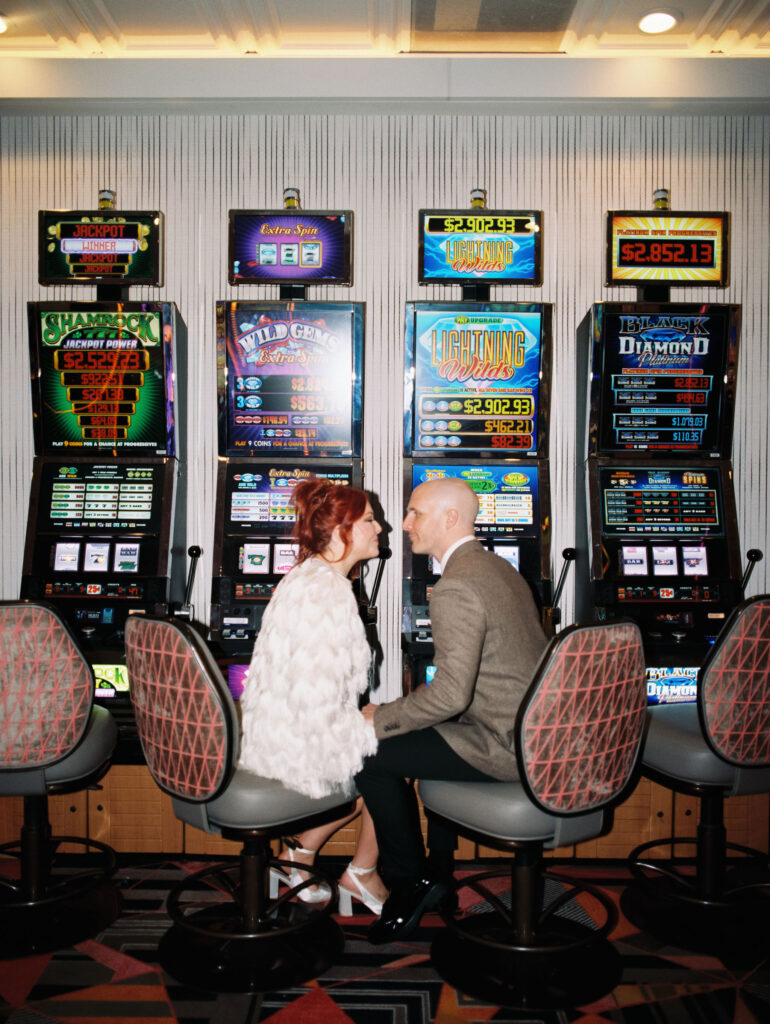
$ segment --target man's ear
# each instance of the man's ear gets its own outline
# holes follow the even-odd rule
[[[447,529],[453,529],[457,524],[459,520],[459,515],[457,510],[451,507],[446,514],[446,523]]]

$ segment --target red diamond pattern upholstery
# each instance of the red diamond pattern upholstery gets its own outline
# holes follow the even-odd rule
[[[0,603],[0,765],[6,769],[41,768],[59,761],[77,746],[87,726],[93,698],[94,682],[91,670],[59,617],[49,607],[23,602]]]
[[[585,813],[599,808],[615,798],[629,780],[643,735],[646,707],[645,667],[640,632],[634,623],[621,622],[576,627],[563,631],[547,652],[521,710],[520,750],[525,779],[534,798],[548,811],[560,813]]]
[[[732,764],[747,767],[770,766],[770,596],[763,595],[745,602],[727,625],[727,633],[719,638],[712,657],[705,665],[699,681],[699,696],[703,720],[709,740],[715,752]]]
[[[229,776],[228,738],[232,730],[232,710],[222,698],[223,680],[219,688],[201,657],[175,623],[135,616],[128,620],[126,653],[131,696],[141,743],[150,772],[161,787],[173,795],[196,801],[205,801],[216,795]]]

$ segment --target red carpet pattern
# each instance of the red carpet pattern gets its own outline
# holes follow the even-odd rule
[[[593,1004],[555,1011],[521,1010],[482,1003],[444,984],[430,965],[429,950],[432,937],[443,925],[436,915],[427,915],[413,939],[390,946],[371,947],[364,936],[371,917],[357,904],[355,919],[339,919],[347,937],[343,958],[319,978],[297,989],[257,994],[216,994],[183,986],[163,973],[155,960],[158,942],[169,924],[163,906],[168,888],[180,877],[181,865],[169,861],[138,864],[122,868],[116,877],[126,902],[120,920],[96,938],[51,954],[0,962],[0,1023],[17,1024],[253,1024],[269,1020],[273,1024],[449,1024],[493,1021],[526,1024],[711,1024],[763,1024],[770,1019],[770,961],[762,954],[743,956],[737,962],[669,947],[640,932],[621,917],[611,938],[624,963],[621,980],[607,996]],[[624,868],[602,865],[580,869],[617,901],[627,879]],[[579,912],[591,914],[588,900]]]

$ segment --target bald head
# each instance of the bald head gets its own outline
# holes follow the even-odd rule
[[[421,484],[412,492],[403,526],[410,538],[413,552],[429,554],[441,560],[445,551],[456,541],[474,533],[474,523],[478,513],[478,500],[476,494],[465,481],[455,477],[440,477]]]

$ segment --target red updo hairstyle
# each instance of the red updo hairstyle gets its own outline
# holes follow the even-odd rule
[[[324,551],[331,541],[334,527],[339,526],[340,537],[345,546],[345,556],[350,548],[353,524],[364,515],[368,501],[367,492],[351,486],[335,484],[323,478],[312,478],[301,482],[294,489],[292,499],[298,517],[292,534],[299,545],[298,563]]]

